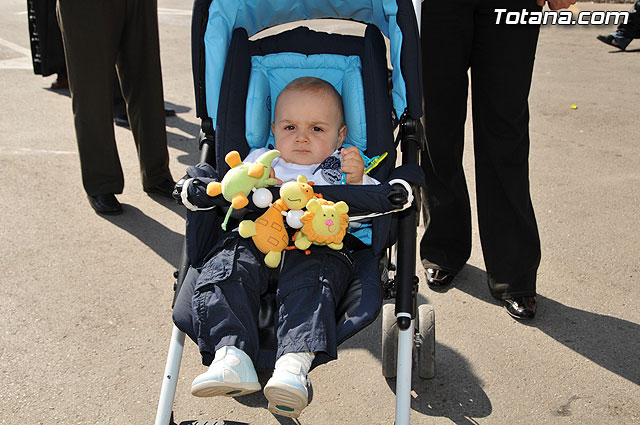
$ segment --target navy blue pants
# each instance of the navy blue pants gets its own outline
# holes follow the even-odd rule
[[[245,351],[255,362],[259,352],[258,326],[258,316],[260,308],[260,298],[268,289],[269,272],[264,263],[264,254],[258,251],[251,239],[241,238],[235,231],[225,235],[218,243],[197,277],[194,269],[188,273],[174,308],[174,323],[197,342],[205,364],[210,364],[217,349],[227,345],[233,345]],[[335,315],[336,306],[350,282],[354,269],[352,257],[344,251],[336,251],[326,247],[312,246],[310,255],[298,250],[284,251],[276,294],[278,310],[275,323],[277,344],[276,358],[288,352],[322,352],[335,359],[337,355],[336,320]]]

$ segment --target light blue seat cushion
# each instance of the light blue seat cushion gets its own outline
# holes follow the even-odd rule
[[[407,105],[405,84],[401,70],[401,55],[403,35],[397,21],[398,6],[395,0],[328,0],[320,2],[316,0],[273,0],[269,1],[259,0],[229,1],[211,1],[204,39],[205,45],[205,85],[207,110],[216,128],[218,104],[223,72],[232,32],[236,28],[246,28],[249,37],[264,29],[283,23],[306,19],[337,18],[375,24],[389,40],[389,55],[393,71],[392,75],[393,83],[392,95],[394,108],[398,117],[402,116]]]
[[[331,83],[342,96],[345,114],[345,123],[348,129],[344,147],[356,146],[362,151],[366,151],[366,117],[364,103],[364,92],[361,74],[361,64],[359,56],[346,56],[329,54],[307,55],[287,52],[260,56],[253,56],[251,60],[252,69],[248,89],[246,108],[246,139],[251,149],[266,147],[272,148],[275,146],[271,127],[275,102],[278,95],[287,84],[297,78],[305,76],[320,78]]]

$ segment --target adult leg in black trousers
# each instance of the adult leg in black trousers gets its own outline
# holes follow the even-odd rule
[[[124,41],[119,51],[116,65],[124,98],[127,105],[127,112],[139,156],[142,183],[145,191],[162,193],[155,188],[167,183],[169,197],[174,185],[168,167],[167,139],[165,126],[164,103],[160,58],[156,0],[134,1],[126,1],[127,12],[122,35]]]
[[[147,191],[161,191],[170,196],[173,182],[168,167],[168,157],[163,108],[163,100],[157,27],[157,9],[155,0],[134,1],[120,0],[98,0],[89,2],[82,0],[58,0],[58,15],[64,41],[76,132],[80,156],[83,184],[92,206],[99,213],[120,213],[121,207],[114,195],[123,192],[124,180],[114,136],[112,102],[114,86],[113,70],[116,65],[122,83],[124,96],[129,105],[134,136],[140,160],[143,188]]]
[[[120,86],[120,83],[117,72],[114,68],[114,82],[113,105],[113,116],[115,124],[121,127],[130,128],[128,116],[127,114],[126,103],[122,94],[122,90]],[[165,117],[176,116],[176,110],[164,107],[164,113]]]
[[[478,217],[482,246],[492,294],[509,305],[514,299],[521,304],[527,301],[527,308],[517,305],[520,317],[532,317],[535,313],[535,278],[540,256],[540,250],[537,228],[529,193],[528,168],[529,137],[528,132],[528,96],[539,29],[538,25],[496,25],[496,7],[520,12],[523,8],[540,11],[533,0],[498,2],[453,0],[446,2],[428,0],[423,3],[422,34],[426,132],[428,149],[422,162],[427,176],[427,188],[424,199],[427,228],[421,243],[421,254],[431,288],[447,286],[469,257],[471,248],[471,226],[469,200],[462,163],[468,84],[467,70],[471,68],[471,80]]]

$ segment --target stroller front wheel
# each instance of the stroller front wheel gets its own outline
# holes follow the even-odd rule
[[[384,304],[382,311],[382,375],[386,378],[396,378],[398,328],[395,315],[395,304]]]
[[[435,315],[433,307],[427,304],[423,304],[418,307],[418,333],[419,343],[417,349],[417,367],[419,377],[423,379],[430,379],[434,377],[435,373]]]

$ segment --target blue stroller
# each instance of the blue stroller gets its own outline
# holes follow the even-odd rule
[[[213,245],[221,236],[221,223],[230,204],[221,197],[206,196],[206,183],[221,180],[230,167],[225,161],[225,154],[236,149],[244,159],[251,149],[274,146],[270,127],[274,100],[287,83],[301,76],[318,77],[330,82],[343,96],[345,119],[348,131],[344,146],[357,146],[366,157],[387,156],[369,174],[382,183],[374,186],[314,186],[314,191],[330,201],[349,200],[349,220],[370,219],[372,230],[370,244],[359,247],[362,261],[337,308],[337,339],[341,343],[374,321],[382,309],[382,374],[388,378],[396,378],[396,424],[409,424],[412,365],[415,359],[419,376],[427,379],[434,376],[435,366],[434,312],[430,305],[417,305],[416,244],[420,188],[424,183],[419,161],[425,142],[420,119],[422,115],[421,60],[417,18],[420,14],[420,1],[399,0],[249,1],[196,0],[193,9],[192,34],[192,61],[197,115],[201,120],[201,163],[188,169],[187,174],[177,185],[177,196],[195,211],[188,211],[184,249],[175,285],[173,330],[156,419],[156,425],[174,424],[172,411],[185,335],[196,340],[188,318],[180,317],[180,311],[186,311],[179,293],[195,281]],[[274,294],[267,292],[262,297],[259,317],[260,351],[255,367],[273,368],[275,361],[274,313],[276,309]],[[360,22],[364,30],[362,36],[337,34],[314,31],[304,26],[260,38],[263,30],[288,22],[323,18],[332,18]],[[230,225],[248,215],[260,213],[260,209],[252,202],[245,208],[234,212]],[[383,34],[389,39],[389,54],[392,71],[388,70],[387,51]],[[395,298],[395,304],[381,305],[384,298]],[[398,145],[401,149],[401,166],[396,167]]]

